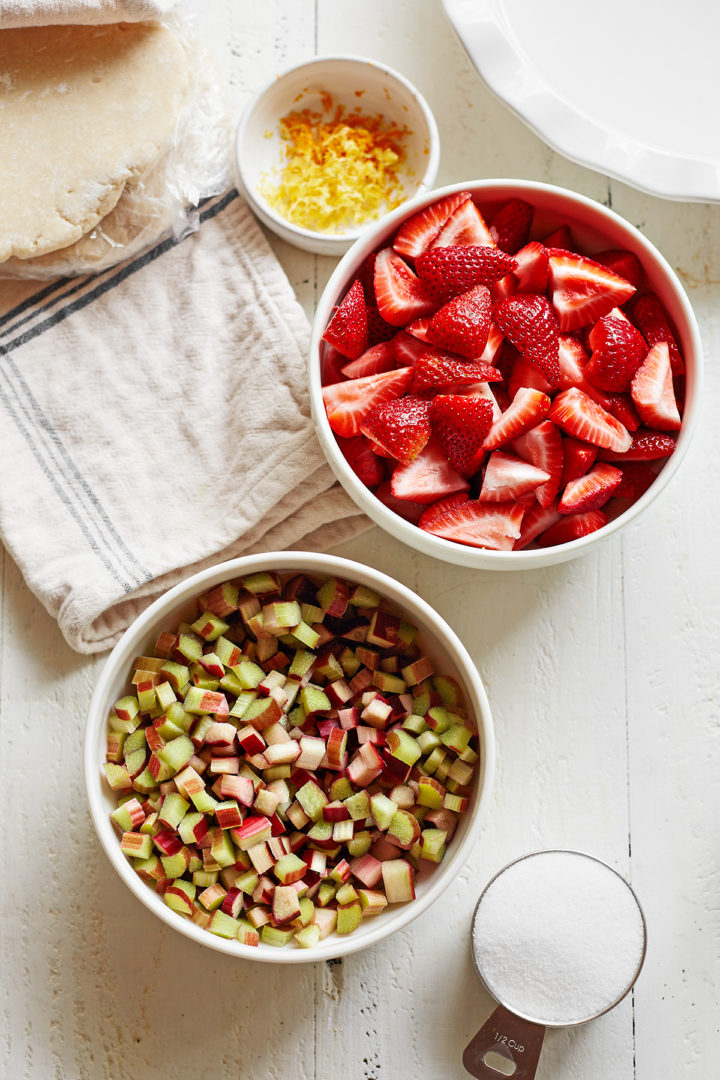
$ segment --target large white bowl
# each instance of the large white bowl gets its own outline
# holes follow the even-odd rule
[[[406,160],[399,172],[408,200],[433,186],[439,165],[439,135],[434,117],[423,95],[399,72],[368,58],[344,55],[317,58],[294,67],[277,76],[250,101],[241,118],[236,135],[236,158],[240,188],[260,221],[289,243],[313,253],[340,257],[373,222],[342,230],[337,234],[315,231],[295,225],[276,212],[261,192],[263,181],[281,169],[284,158],[284,147],[279,135],[279,120],[293,110],[307,108],[325,114],[324,94],[331,93],[334,105],[343,105],[349,112],[360,106],[364,115],[382,115],[388,123],[409,129],[404,141]]]
[[[494,735],[488,700],[477,669],[456,634],[429,605],[404,586],[384,574],[354,562],[322,554],[299,552],[262,553],[225,562],[193,575],[161,597],[135,620],[112,651],[100,676],[90,705],[84,744],[85,779],[92,819],[102,846],[121,880],[147,908],[170,926],[202,945],[245,959],[277,963],[302,963],[346,955],[375,944],[408,924],[440,896],[464,865],[489,801],[494,770]],[[289,946],[280,948],[261,943],[257,948],[211,934],[170,909],[159,895],[138,876],[120,849],[119,839],[109,817],[117,801],[102,777],[101,766],[105,759],[108,716],[113,703],[127,691],[133,657],[150,653],[160,630],[172,630],[193,609],[196,597],[221,582],[263,569],[321,576],[336,576],[371,587],[385,597],[419,629],[418,642],[438,664],[438,670],[456,677],[463,686],[468,713],[478,729],[480,756],[470,808],[461,818],[444,860],[437,866],[423,866],[416,882],[416,899],[410,903],[391,906],[379,915],[363,920],[355,932],[346,936],[331,935],[312,950]]]
[[[683,286],[670,265],[650,241],[615,212],[580,194],[544,183],[512,179],[470,181],[437,189],[392,212],[362,236],[337,266],[320,299],[314,321],[309,358],[309,382],[312,411],[321,445],[337,478],[359,507],[393,536],[424,553],[465,567],[500,570],[523,570],[562,562],[591,550],[637,518],[653,502],[677,472],[694,435],[699,417],[702,386],[702,349],[697,323]],[[447,194],[468,189],[479,204],[499,204],[517,196],[537,208],[533,232],[544,236],[560,224],[568,224],[580,246],[589,252],[620,248],[634,252],[642,263],[648,282],[665,306],[676,329],[686,366],[686,393],[682,427],[675,450],[645,494],[602,529],[569,543],[537,550],[495,551],[475,548],[449,541],[417,528],[386,507],[357,477],[343,456],[329,425],[322,398],[320,359],[322,337],[335,305],[341,300],[368,255],[388,243],[402,222],[414,213]]]

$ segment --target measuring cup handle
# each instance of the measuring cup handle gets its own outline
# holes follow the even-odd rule
[[[466,1047],[463,1056],[463,1063],[466,1070],[478,1080],[499,1080],[503,1077],[512,1076],[513,1080],[534,1080],[545,1032],[543,1026],[525,1020],[499,1005]],[[494,1054],[514,1064],[515,1069],[503,1068],[502,1062],[498,1061],[499,1068],[492,1065]]]

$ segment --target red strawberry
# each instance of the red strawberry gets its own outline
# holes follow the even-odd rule
[[[552,302],[558,317],[560,331],[566,332],[595,321],[616,307],[620,306],[636,292],[635,287],[604,266],[585,257],[568,252],[551,255],[549,261]]]
[[[366,350],[368,339],[368,329],[366,303],[361,282],[356,280],[333,315],[322,337],[349,359],[355,359]]]
[[[359,435],[361,422],[374,406],[384,401],[399,397],[408,389],[413,377],[412,366],[397,370],[339,383],[323,387],[322,393],[330,426],[336,434],[347,437]]]
[[[494,367],[475,361],[464,361],[443,353],[431,353],[418,357],[414,367],[415,375],[412,389],[417,392],[432,387],[442,387],[458,384],[471,384],[475,382],[496,381],[503,379],[501,373]]]
[[[617,394],[607,395],[605,407],[614,416],[631,432],[635,431],[640,425],[640,419],[636,412],[631,399],[629,395]]]
[[[423,513],[418,522],[419,528],[424,528],[431,521],[445,512],[454,508],[468,501],[470,496],[465,492],[459,492],[447,496],[430,505]]]
[[[620,422],[582,391],[574,387],[561,392],[554,400],[547,417],[573,437],[621,453],[630,448],[632,437]]]
[[[491,408],[492,422],[495,423],[500,417],[502,412],[494,391],[491,388],[488,382],[476,382],[465,386],[455,385],[453,393],[460,396],[465,396],[483,399],[488,401]]]
[[[494,247],[495,243],[482,215],[473,202],[469,201],[462,203],[453,213],[431,245],[432,248],[454,245],[488,245]]]
[[[682,357],[666,311],[658,297],[653,293],[647,293],[636,298],[631,305],[632,318],[643,335],[650,348],[661,341],[667,342],[669,347],[672,372],[674,376],[682,374],[685,369]]]
[[[563,441],[563,447],[564,459],[560,485],[563,489],[572,481],[583,475],[591,468],[598,456],[598,447],[569,437],[565,437]]]
[[[381,460],[372,451],[369,441],[363,435],[350,438],[338,437],[337,441],[340,449],[348,463],[360,480],[369,488],[373,488],[380,484],[385,478],[385,469]]]
[[[374,285],[377,307],[381,317],[393,326],[404,326],[412,320],[428,315],[434,310],[436,305],[428,298],[420,281],[407,264],[393,249],[388,247],[379,252],[376,257],[374,269]]]
[[[562,517],[557,510],[557,504],[553,503],[547,507],[543,507],[539,503],[527,509],[522,521],[521,533],[514,545],[514,550],[521,550],[533,541],[539,535],[560,521]]]
[[[448,195],[415,214],[400,227],[393,243],[394,250],[403,255],[415,258],[428,248],[457,207],[471,198],[471,192],[463,191]]]
[[[641,462],[629,462],[622,465],[622,480],[615,492],[615,497],[624,498],[635,501],[647,490],[658,476],[651,466]]]
[[[366,376],[389,371],[397,367],[395,350],[390,342],[380,342],[367,349],[358,358],[347,363],[341,369],[344,376],[349,379],[354,379]]]
[[[680,428],[681,420],[674,394],[668,343],[663,341],[653,346],[632,380],[631,395],[640,417],[645,424],[661,430],[674,431]]]
[[[433,503],[445,496],[469,489],[469,482],[451,467],[439,446],[431,439],[424,449],[411,463],[398,465],[393,472],[391,480],[391,492],[395,498],[423,504]]]
[[[558,323],[551,306],[545,297],[523,294],[519,294],[507,298],[496,305],[494,311],[495,320],[512,344],[522,352],[526,359],[539,368],[551,386],[557,386],[559,378],[558,343]]]
[[[497,248],[487,246],[467,245],[461,246],[435,247],[419,256],[416,261],[416,270],[428,293],[442,304],[478,284],[491,285],[515,268],[516,262],[511,256]]]
[[[620,485],[622,478],[621,470],[607,463],[600,462],[584,475],[570,482],[564,490],[558,506],[559,512],[563,514],[584,513],[601,508],[612,496]]]
[[[641,286],[644,277],[642,267],[637,257],[631,251],[616,249],[602,251],[594,255],[595,260],[629,282],[637,288]]]
[[[518,499],[527,494],[535,492],[538,487],[550,480],[550,474],[515,456],[499,451],[491,453],[486,466],[479,498],[484,502],[502,502]]]
[[[491,303],[489,291],[485,285],[477,285],[444,305],[433,315],[428,332],[431,342],[437,346],[470,359],[478,357],[482,354],[487,342],[491,321]]]
[[[596,322],[589,334],[588,343],[593,351],[585,370],[585,375],[596,386],[605,391],[623,392],[629,389],[632,378],[645,357],[647,348],[644,338],[617,307]]]
[[[538,503],[545,508],[553,503],[560,486],[564,460],[563,439],[557,427],[549,421],[544,420],[513,441],[512,448],[520,457],[548,474],[548,480],[537,488],[535,492]]]
[[[589,358],[587,351],[580,341],[572,335],[560,335],[558,340],[560,373],[559,386],[561,390],[577,387],[609,412],[610,410],[610,396],[601,391],[585,377],[585,371]]]
[[[495,421],[486,438],[484,444],[485,450],[494,450],[523,434],[542,420],[550,407],[550,398],[541,392],[530,388],[520,388],[506,411]]]
[[[599,456],[606,461],[630,462],[655,460],[668,457],[674,452],[676,445],[675,439],[667,433],[642,428],[633,434],[631,445],[627,451],[620,453],[609,450],[603,450]]]
[[[575,246],[570,229],[567,225],[562,225],[545,237],[542,244],[547,248],[551,248],[568,251],[573,251]]]
[[[513,273],[509,273],[489,286],[492,299],[494,304],[513,295],[518,291],[516,278]]]
[[[321,346],[321,354],[320,358],[321,368],[321,382],[323,386],[343,381],[342,367],[347,363],[347,358],[343,356],[340,352],[327,342],[323,342]]]
[[[517,283],[517,292],[544,293],[546,289],[549,275],[549,258],[547,250],[543,245],[536,241],[532,241],[520,249],[515,255],[517,266],[513,272]]]
[[[397,332],[397,328],[384,320],[375,306],[367,306],[368,333],[368,345],[371,346],[383,341],[391,339]]]
[[[482,455],[483,442],[492,424],[492,405],[487,399],[453,394],[436,395],[430,406],[430,419],[433,433],[452,468],[464,476],[470,476],[477,471]]]
[[[491,365],[495,363],[495,360],[505,339],[502,331],[497,327],[495,323],[491,323],[488,335],[487,343],[479,359],[484,363]]]
[[[508,392],[512,398],[522,386],[539,390],[547,394],[551,393],[552,388],[542,372],[522,355],[518,355],[512,367],[507,383]]]
[[[516,503],[483,504],[472,499],[432,519],[423,526],[424,530],[440,537],[473,546],[498,550],[511,550],[514,542],[520,535],[520,529],[525,507]]]
[[[429,414],[430,402],[425,399],[407,395],[402,398],[383,403],[374,407],[361,423],[361,431],[400,462],[411,462],[427,443],[431,432]]]
[[[399,499],[392,493],[391,481],[386,481],[375,490],[374,494],[387,508],[413,524],[418,524],[424,508],[420,503],[405,499]],[[404,468],[404,465],[397,468]]]
[[[420,340],[406,330],[400,330],[391,341],[394,349],[397,362],[402,366],[413,365],[420,356],[425,355],[432,350],[432,346]]]
[[[430,337],[429,335],[432,316],[427,316],[411,321],[406,327],[406,332],[421,342],[430,343]]]
[[[538,545],[542,547],[552,546],[567,543],[590,534],[606,525],[608,520],[607,515],[601,510],[594,510],[584,513],[564,516],[560,522],[552,526],[539,536]]]
[[[491,223],[491,235],[499,247],[510,254],[514,254],[527,242],[533,215],[533,207],[522,199],[514,198],[500,208],[494,216]]]

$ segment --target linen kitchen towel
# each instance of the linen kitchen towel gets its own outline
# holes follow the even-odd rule
[[[70,646],[85,653],[107,649],[148,602],[193,571],[240,554],[293,547],[325,549],[370,525],[337,484],[315,437],[306,386],[308,323],[283,272],[244,201],[233,190],[201,205],[199,230],[180,242],[165,238],[143,254],[101,274],[50,283],[0,280],[0,455],[0,535],[30,587],[56,619]]]
[[[13,28],[40,25],[84,24],[88,25],[160,19],[176,7],[177,0],[0,0],[0,28]]]

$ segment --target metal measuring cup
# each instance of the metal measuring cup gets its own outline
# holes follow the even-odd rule
[[[646,953],[647,933],[645,917],[635,892],[622,876],[606,863],[586,853],[564,849],[550,849],[531,853],[513,861],[499,871],[485,887],[476,906],[472,922],[473,959],[478,975],[489,993],[499,1004],[464,1050],[463,1063],[467,1071],[479,1080],[492,1080],[512,1076],[514,1080],[534,1080],[546,1029],[580,1025],[598,1017],[616,1006],[633,987],[642,967]],[[526,860],[556,854],[565,854],[590,859],[618,879],[628,889],[627,901],[636,905],[642,933],[642,946],[639,957],[618,982],[618,994],[609,1004],[605,1002],[587,1015],[558,1020],[549,995],[547,1009],[537,1009],[542,1015],[532,1016],[507,997],[502,987],[498,986],[483,968],[474,942],[482,905],[490,890],[502,875]]]

